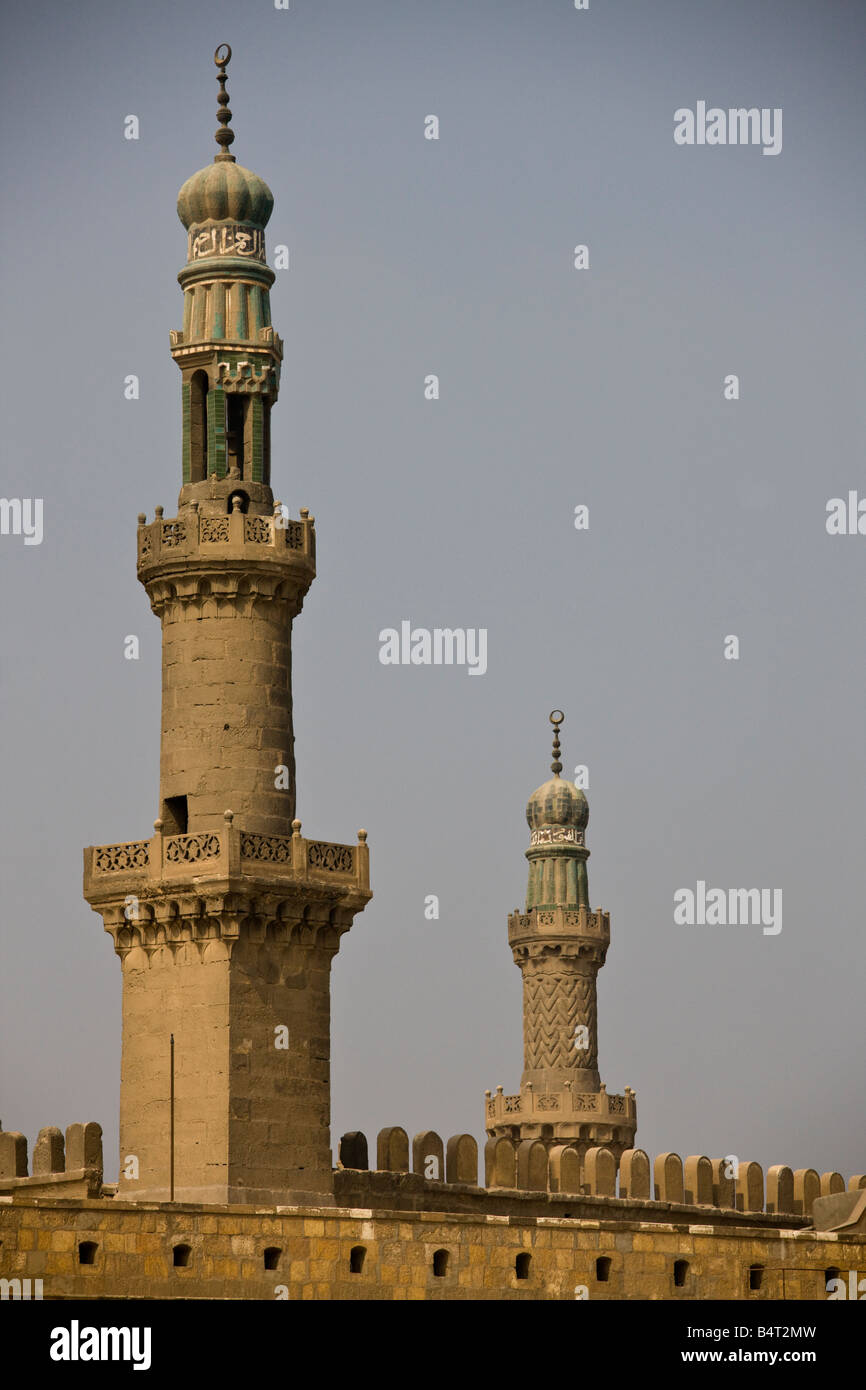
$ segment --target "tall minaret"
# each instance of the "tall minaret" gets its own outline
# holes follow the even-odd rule
[[[277,397],[282,346],[270,323],[269,292],[275,276],[265,263],[264,230],[274,202],[266,183],[234,161],[225,77],[231,49],[218,48],[218,154],[179,191],[178,214],[188,232],[188,260],[178,277],[184,292],[184,328],[171,334],[171,351],[182,372],[182,481],[176,517],[138,518],[138,574],[163,629],[160,807],[152,839],[86,849],[84,894],[111,934],[122,965],[123,1001],[119,1195],[124,1198],[280,1204],[299,1191],[326,1195],[333,1189],[330,1144],[330,964],[342,934],[371,897],[365,831],[354,846],[307,840],[296,817],[291,697],[291,627],[315,574],[315,532],[307,510],[291,521],[270,489],[270,410]]]
[[[590,910],[585,839],[589,810],[584,792],[561,777],[559,728],[565,717],[558,709],[549,716],[554,728],[552,777],[531,795],[525,811],[531,834],[526,913],[515,912],[508,918],[508,940],[523,977],[524,1068],[519,1095],[505,1096],[500,1088],[486,1099],[487,1135],[573,1144],[583,1155],[590,1146],[605,1145],[618,1157],[632,1145],[636,1129],[635,1093],[627,1087],[624,1095],[608,1095],[598,1072],[596,979],[610,943],[609,913]]]

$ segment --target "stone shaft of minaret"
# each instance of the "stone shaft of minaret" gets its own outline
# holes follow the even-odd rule
[[[537,1089],[559,1089],[567,1081],[582,1091],[597,1091],[600,1084],[598,1067],[596,977],[599,963],[569,955],[546,956],[529,944],[516,958],[523,974],[524,1025],[524,1068],[521,1085],[530,1083]]]

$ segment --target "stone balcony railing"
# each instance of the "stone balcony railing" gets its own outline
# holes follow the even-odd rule
[[[583,907],[579,908],[553,907],[538,907],[524,913],[516,911],[508,916],[508,942],[513,945],[534,940],[543,940],[546,936],[555,937],[579,938],[596,943],[600,949],[606,948],[610,939],[610,914],[602,909],[590,911]]]
[[[636,1107],[635,1092],[628,1086],[624,1095],[608,1094],[603,1084],[598,1092],[583,1092],[565,1083],[564,1089],[553,1092],[536,1091],[529,1082],[517,1095],[505,1095],[500,1085],[494,1093],[486,1092],[486,1116],[488,1127],[495,1125],[514,1125],[526,1122],[570,1121],[620,1125],[629,1120],[636,1123]]]
[[[143,570],[166,560],[209,559],[231,559],[241,554],[249,560],[251,551],[264,560],[292,558],[315,565],[315,537],[314,520],[304,508],[298,521],[289,519],[278,512],[273,516],[249,515],[238,510],[225,514],[209,515],[200,512],[194,502],[177,517],[166,520],[158,507],[154,521],[148,524],[140,516],[138,530],[138,569]]]
[[[181,885],[206,877],[217,880],[240,876],[260,876],[295,883],[308,883],[369,892],[369,849],[366,843],[366,831],[358,831],[358,845],[349,846],[307,839],[300,835],[301,823],[295,820],[292,836],[266,835],[244,831],[234,826],[232,812],[225,812],[225,827],[218,832],[205,831],[183,835],[166,833],[160,822],[155,823],[156,832],[152,839],[90,847],[84,850],[84,897],[111,895],[115,884],[145,890],[148,884],[171,882]]]

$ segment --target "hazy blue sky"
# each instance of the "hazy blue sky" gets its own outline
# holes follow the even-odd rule
[[[44,543],[1,535],[3,796],[0,1117],[34,1141],[39,1126],[97,1118],[105,1128],[109,1175],[116,1173],[121,979],[108,936],[81,896],[81,847],[148,835],[157,810],[161,632],[135,574],[135,514],[174,508],[180,481],[180,376],[169,355],[168,330],[180,326],[185,234],[174,212],[177,189],[215,150],[215,45],[231,42],[230,92],[238,160],[264,176],[276,196],[267,245],[288,244],[292,269],[277,274],[271,310],[287,351],[272,434],[275,495],[317,516],[319,574],[294,630],[294,685],[299,803],[305,834],[349,843],[368,828],[375,898],[345,939],[333,971],[333,1134],[390,1125],[483,1135],[483,1089],[518,1086],[522,1065],[520,977],[506,943],[506,916],[525,895],[526,798],[549,773],[549,710],[564,708],[564,767],[589,766],[590,899],[611,912],[612,946],[599,983],[600,1071],[609,1089],[636,1088],[641,1147],[864,1171],[864,537],[826,534],[826,501],[866,487],[863,465],[863,101],[866,13],[857,3],[596,1],[582,14],[568,0],[294,1],[287,13],[266,3],[54,3],[6,9],[2,84],[3,496],[44,498]],[[488,671],[380,665],[378,632],[400,623],[488,629]],[[783,149],[675,146],[673,111],[697,104],[783,109]],[[783,929],[676,926],[672,895],[697,883],[783,890]],[[124,635],[140,635],[141,660],[123,660]],[[141,400],[123,400],[125,374],[140,376]],[[424,401],[426,374],[440,376],[441,400]],[[723,660],[725,635],[739,635],[740,661]],[[740,400],[722,398],[727,373],[740,375]],[[590,246],[590,269],[572,268],[575,244]],[[422,138],[427,114],[440,118],[439,142]],[[140,117],[140,140],[122,138],[127,114]],[[590,507],[589,531],[574,530],[575,505]],[[442,917],[425,921],[424,896],[436,893]]]

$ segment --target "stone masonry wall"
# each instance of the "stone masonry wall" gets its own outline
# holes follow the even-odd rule
[[[143,950],[129,950],[121,964],[124,972],[120,1120],[120,1189],[132,1195],[140,1191],[155,1199],[169,1197],[169,1106],[170,1072],[169,1033],[175,1034],[176,1099],[175,1194],[193,1200],[227,1201],[228,1167],[228,1127],[230,966],[223,942],[208,942],[201,955],[194,944],[156,950],[149,960]],[[123,1177],[127,1158],[136,1158],[140,1178],[131,1181]],[[208,1059],[208,1087],[201,1087],[199,1075],[203,1055]],[[188,1190],[192,1177],[196,1190]]]
[[[295,806],[290,660],[291,614],[288,599],[217,598],[168,602],[163,617],[163,651],[161,777],[161,797],[188,796],[189,831],[220,831],[225,809],[231,808],[246,832],[290,835]],[[280,765],[289,768],[289,788],[275,788],[275,769]]]
[[[265,1193],[333,1192],[330,1134],[330,969],[333,952],[320,943],[267,944],[241,940],[233,947],[230,990],[230,1062],[231,1070],[229,1166],[229,1201],[235,1184],[242,1181],[258,1204],[287,1197],[264,1197]],[[277,1049],[275,1031],[279,1027],[288,1029],[287,1047]]]
[[[248,1200],[258,1204],[288,1199],[290,1192],[331,1191],[329,1015],[331,950],[321,945],[236,942],[231,951],[222,940],[212,940],[200,951],[193,943],[155,951],[149,961],[142,950],[129,951],[124,958],[122,1073],[120,1131],[120,1195],[165,1201],[169,1191],[169,1032],[175,1034],[175,1199],[222,1202]],[[138,1159],[139,1180],[130,1182],[123,1176],[128,1155]],[[288,1030],[287,1047],[276,1048],[276,1028]],[[208,1085],[201,1085],[202,1057],[207,1057]],[[239,1182],[249,1190],[243,1198],[231,1195]]]
[[[665,1225],[636,1222],[372,1211],[347,1208],[258,1209],[124,1203],[117,1199],[93,1202],[0,1200],[0,1279],[42,1279],[44,1299],[144,1297],[171,1298],[363,1300],[786,1299],[826,1299],[826,1279],[853,1270],[866,1276],[866,1241],[822,1233],[724,1229],[708,1224]],[[80,1263],[81,1246],[92,1263]]]

